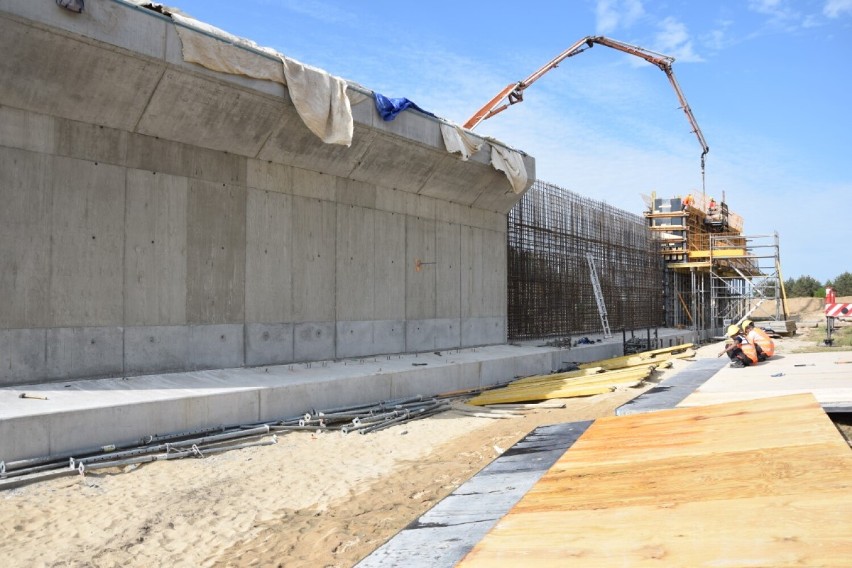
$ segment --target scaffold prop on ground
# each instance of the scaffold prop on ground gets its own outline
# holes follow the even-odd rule
[[[320,432],[337,431],[343,434],[353,433],[368,434],[410,421],[427,417],[451,409],[451,399],[483,390],[469,391],[431,397],[421,395],[385,401],[318,410],[314,409],[297,416],[249,424],[213,427],[183,432],[148,436],[134,442],[107,445],[47,456],[11,461],[0,461],[0,490],[18,487],[35,482],[70,475],[83,475],[94,470],[123,467],[131,465],[192,457],[202,458],[208,455],[251,447],[276,444],[280,433],[300,431]]]

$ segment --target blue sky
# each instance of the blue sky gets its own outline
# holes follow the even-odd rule
[[[450,2],[407,3],[382,1],[362,3],[334,0],[173,0],[168,3],[194,17],[391,97],[406,97],[439,116],[461,124],[505,85],[521,80],[576,41],[587,35],[603,35],[675,57],[674,72],[710,147],[706,169],[706,194],[727,201],[731,209],[744,217],[746,235],[779,233],[784,277],[809,275],[823,282],[851,269],[849,208],[852,203],[852,111],[852,0],[739,0],[699,1],[601,0]],[[536,157],[538,178],[638,214],[644,209],[641,193],[671,197],[701,190],[700,147],[662,70],[603,45],[568,59],[525,91],[525,101],[478,125],[476,132],[497,138]]]

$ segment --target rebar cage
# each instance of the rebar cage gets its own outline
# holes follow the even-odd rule
[[[663,304],[664,265],[645,220],[641,217],[548,183],[537,181],[510,212],[508,218],[508,336],[510,341],[549,338],[600,332],[602,325],[592,286],[587,256],[591,254],[598,274],[611,330],[643,329],[662,325],[664,321]]]

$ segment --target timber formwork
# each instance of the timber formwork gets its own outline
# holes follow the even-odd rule
[[[663,325],[662,285],[663,281],[663,265],[656,246],[643,218],[545,182],[537,181],[508,215],[508,340],[555,338],[602,331],[602,321],[595,299],[588,260],[590,254],[598,275],[611,330],[642,330]]]
[[[716,203],[698,196],[690,200],[653,198],[650,210],[644,214],[658,243],[659,253],[666,265],[665,296],[666,325],[674,327],[693,329],[697,335],[718,333],[726,326],[749,317],[765,302],[771,303],[766,317],[778,321],[786,320],[781,283],[779,238],[777,234],[752,236],[742,235],[743,222],[741,217],[729,211],[726,202]]]

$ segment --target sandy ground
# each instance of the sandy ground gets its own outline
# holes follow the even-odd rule
[[[449,412],[368,435],[291,433],[281,437],[277,445],[245,449],[198,459],[160,462],[49,481],[0,493],[0,557],[4,566],[281,566],[350,567],[410,523],[538,425],[598,418],[613,414],[614,409],[690,363],[677,360],[671,370],[658,373],[648,385],[593,397],[568,399],[564,409],[533,409],[521,417],[497,420]],[[698,357],[716,357],[720,343],[700,348]],[[801,339],[783,339],[777,350],[793,350]]]

